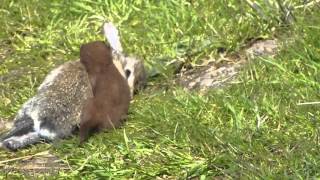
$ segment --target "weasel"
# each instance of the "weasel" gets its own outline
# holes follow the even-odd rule
[[[126,79],[123,77],[114,64],[112,58],[112,51],[111,47],[100,41],[95,41],[82,45],[80,49],[80,61],[84,66],[88,74],[93,94],[93,97],[89,98],[83,108],[81,116],[80,127],[80,143],[83,143],[88,137],[93,130],[100,131],[104,129],[110,129],[119,127],[126,116],[128,112],[130,101],[130,90]]]

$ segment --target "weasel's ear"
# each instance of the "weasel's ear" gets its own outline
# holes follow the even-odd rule
[[[86,64],[88,62],[89,54],[90,54],[88,50],[89,47],[85,44],[83,45],[81,45],[80,50],[80,62],[83,62],[81,63]]]
[[[105,37],[107,42],[109,42],[109,43],[113,50],[117,51],[118,53],[122,53],[123,50],[122,47],[120,40],[118,29],[110,22],[107,22],[103,24],[103,33]]]
[[[83,57],[84,59],[84,53],[85,49],[84,45],[81,45],[80,48],[80,61]]]
[[[80,47],[80,55],[82,51],[83,52],[84,52],[86,48],[85,45],[86,44],[82,44]]]

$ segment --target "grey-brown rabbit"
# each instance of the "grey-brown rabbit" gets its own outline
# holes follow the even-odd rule
[[[143,62],[143,61],[136,57],[131,55],[131,56],[126,55],[123,51],[122,46],[120,41],[120,37],[117,28],[110,22],[108,23],[104,23],[103,26],[103,32],[105,37],[109,43],[113,50],[113,61],[115,62],[119,62],[122,64],[124,71],[126,77],[130,88],[131,97],[132,99],[133,95],[146,86],[147,78],[147,76]]]
[[[20,109],[14,119],[14,125],[5,135],[0,138],[0,146],[11,150],[15,150],[38,142],[42,140],[52,141],[61,138],[65,138],[72,135],[73,130],[79,126],[80,120],[80,115],[84,102],[90,97],[92,97],[92,93],[90,89],[90,84],[85,69],[78,59],[77,61],[74,61],[65,63],[51,71],[40,86],[35,96],[29,99]],[[145,85],[146,76],[142,61],[139,60],[131,61],[130,58],[122,55],[122,48],[120,53],[115,53],[119,50],[114,50],[113,55],[114,62],[120,73],[130,81],[129,85],[131,93]],[[114,43],[120,43],[117,29],[112,25],[108,32],[105,31],[106,40],[108,41],[112,47],[117,47]],[[111,40],[113,36],[108,37],[106,33],[112,33],[116,35],[118,41]],[[129,71],[135,73],[126,73],[125,70]],[[116,34],[112,32],[116,30]]]
[[[85,99],[93,95],[88,85],[89,81],[85,70],[82,64],[78,61],[72,61],[64,64],[53,70],[45,79],[38,89],[37,94],[26,102],[18,112],[14,120],[13,128],[6,135],[1,138],[1,145],[6,148],[11,150],[15,150],[40,141],[41,140],[46,140],[51,141],[60,138],[65,138],[71,135],[73,130],[77,128],[80,120],[80,113]]]

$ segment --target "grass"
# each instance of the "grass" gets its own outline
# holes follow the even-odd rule
[[[123,128],[111,132],[95,135],[82,147],[78,147],[77,137],[51,144],[40,144],[16,153],[0,151],[0,160],[14,158],[49,150],[69,164],[72,169],[50,177],[53,178],[82,178],[86,179],[103,178],[120,179],[118,178],[151,179],[157,177],[177,179],[196,178],[202,179],[221,178],[270,179],[311,179],[320,177],[320,118],[319,104],[307,104],[320,101],[320,10],[318,5],[303,7],[301,2],[295,1],[258,1],[252,6],[251,1],[223,0],[211,1],[207,0],[191,1],[176,0],[160,1],[93,1],[87,0],[75,1],[63,0],[41,1],[37,0],[23,1],[15,1],[3,0],[0,7],[0,118],[12,119],[19,108],[26,100],[34,95],[36,89],[48,72],[58,65],[78,58],[80,44],[91,40],[104,38],[99,33],[102,22],[106,20],[115,22],[120,30],[125,51],[142,57],[150,72],[159,71],[162,75],[156,80],[150,79],[150,84],[158,84],[161,88],[149,88],[138,95],[131,107],[128,121]],[[251,61],[232,86],[218,90],[212,90],[204,96],[194,92],[186,92],[176,85],[168,87],[168,83],[173,77],[172,70],[164,64],[179,57],[192,64],[200,63],[202,59],[216,56],[217,49],[223,47],[232,52],[239,50],[247,40],[255,37],[278,38],[285,46],[275,58],[262,58]],[[5,172],[0,178],[23,178],[29,175],[15,172]],[[288,7],[293,10],[294,20],[290,24],[282,7]]]

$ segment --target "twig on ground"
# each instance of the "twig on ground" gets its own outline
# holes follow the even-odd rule
[[[51,167],[45,166],[37,166],[27,167],[29,166],[25,167],[22,167],[8,166],[9,165],[5,166],[7,170],[8,169],[11,168],[15,170],[28,170],[26,171],[31,170],[69,170],[69,168],[67,167],[55,167],[49,166]]]
[[[320,102],[305,102],[301,103],[296,104],[298,105],[316,105],[320,104]]]
[[[6,163],[19,160],[25,160],[30,159],[36,156],[41,156],[50,154],[49,153],[48,149],[47,151],[40,152],[36,154],[32,155],[25,156],[21,157],[14,158],[2,161],[0,161],[0,166],[4,166],[5,164]]]

